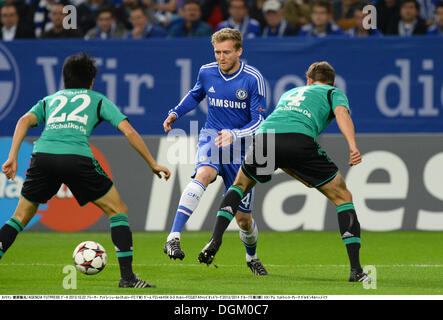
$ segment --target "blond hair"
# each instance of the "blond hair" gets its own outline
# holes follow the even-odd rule
[[[234,49],[238,50],[243,47],[242,46],[242,36],[240,32],[238,30],[230,28],[223,28],[212,35],[211,43],[214,45],[216,43],[223,42],[228,40],[232,40],[234,44]]]
[[[311,64],[306,73],[306,76],[311,79],[314,82],[318,81],[319,82],[325,83],[330,85],[334,85],[335,77],[335,71],[333,67],[327,62],[325,61],[321,61],[323,62],[316,62],[312,64]]]

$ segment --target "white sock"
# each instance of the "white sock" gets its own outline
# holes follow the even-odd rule
[[[252,228],[248,231],[244,231],[240,229],[240,238],[242,241],[246,249],[246,261],[248,262],[252,260],[253,259],[257,259],[256,251],[258,235],[258,229],[256,224],[254,220],[252,220]]]
[[[258,259],[257,255],[256,254],[252,256],[247,253],[246,254],[246,261],[249,262],[252,260],[257,259]]]
[[[177,237],[180,241],[181,233],[179,232],[172,232],[168,235],[167,240],[168,241],[169,241],[173,239],[177,239]]]

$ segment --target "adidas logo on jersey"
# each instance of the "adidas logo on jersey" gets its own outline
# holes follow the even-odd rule
[[[209,90],[208,91],[208,92],[215,93],[215,90],[213,86],[211,86]]]

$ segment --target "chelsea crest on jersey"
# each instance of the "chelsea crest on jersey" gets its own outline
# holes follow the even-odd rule
[[[228,129],[232,131],[237,138],[253,135],[260,125],[264,120],[264,111],[266,103],[266,85],[263,77],[257,69],[242,62],[238,71],[230,75],[226,75],[220,70],[217,62],[213,62],[202,66],[199,71],[197,81],[194,87],[180,102],[175,108],[169,111],[175,114],[177,118],[196,108],[201,101],[206,97],[208,104],[208,113],[205,128],[219,130]]]

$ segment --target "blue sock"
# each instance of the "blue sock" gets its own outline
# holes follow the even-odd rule
[[[173,225],[171,231],[172,232],[182,232],[183,229],[186,223],[190,217],[192,213],[192,211],[183,206],[179,206],[179,210],[176,213]]]

